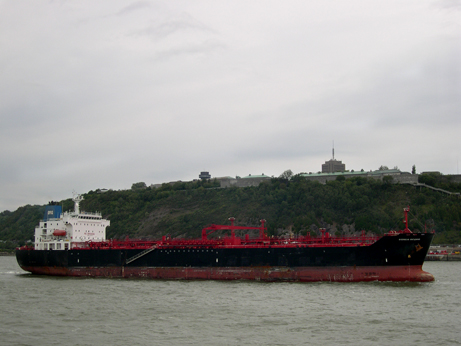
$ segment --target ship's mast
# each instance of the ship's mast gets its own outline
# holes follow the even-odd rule
[[[404,207],[404,212],[405,220],[403,222],[405,223],[405,227],[404,232],[407,233],[412,233],[410,229],[408,227],[408,213],[410,209],[408,205],[405,209]]]
[[[73,200],[74,202],[74,213],[78,215],[80,213],[79,208],[79,203],[83,200],[83,196],[82,196],[78,194],[74,194]]]

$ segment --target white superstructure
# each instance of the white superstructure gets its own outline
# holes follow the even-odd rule
[[[75,195],[73,199],[74,203],[74,211],[61,213],[61,206],[47,206],[44,218],[35,229],[35,250],[67,250],[78,246],[79,243],[90,242],[98,242],[106,240],[106,227],[110,226],[110,221],[102,218],[101,213],[92,213],[80,211],[79,204],[84,198],[80,195]]]

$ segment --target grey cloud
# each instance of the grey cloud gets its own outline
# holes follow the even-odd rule
[[[267,3],[262,11],[248,3],[196,2],[82,2],[52,7],[53,18],[47,17],[50,7],[34,1],[34,11],[26,12],[19,2],[6,2],[0,16],[0,40],[6,48],[0,52],[2,71],[0,102],[0,210],[66,197],[75,189],[82,192],[98,188],[129,188],[133,182],[160,183],[165,181],[195,179],[201,169],[209,169],[213,175],[280,174],[288,167],[294,171],[316,171],[331,154],[331,141],[335,141],[337,157],[353,169],[376,169],[382,164],[409,169],[415,163],[418,170],[433,169],[448,173],[456,173],[456,157],[460,150],[460,75],[459,32],[454,3],[449,1],[416,4],[396,1],[375,3],[352,0],[352,4],[295,2],[289,4]]]
[[[155,54],[154,60],[159,61],[165,61],[171,58],[183,55],[187,55],[208,54],[217,50],[225,49],[225,46],[219,42],[210,40],[211,41],[207,41],[200,43],[196,43],[184,44],[180,46],[171,49],[160,51]]]
[[[458,0],[436,0],[438,1],[434,1],[433,4],[436,7],[440,7],[438,8],[446,9],[461,10],[461,2]]]
[[[152,6],[150,2],[146,1],[138,1],[131,3],[131,4],[124,7],[119,11],[116,14],[116,15],[121,16],[129,14],[136,11],[144,9],[149,8]]]
[[[213,33],[213,31],[205,26],[200,24],[196,22],[181,20],[174,20],[156,25],[151,25],[147,28],[143,30],[138,32],[138,34],[143,34],[147,35],[153,39],[157,40],[165,38],[173,34],[180,33],[184,33],[190,31],[195,31],[202,32]]]

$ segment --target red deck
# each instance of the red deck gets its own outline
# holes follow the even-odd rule
[[[233,225],[234,219],[230,217],[231,225],[212,225],[203,229],[201,239],[172,239],[166,236],[159,240],[152,241],[142,240],[111,240],[100,242],[89,242],[73,243],[71,248],[88,249],[148,249],[153,247],[166,249],[171,248],[181,249],[208,248],[240,248],[269,247],[273,248],[308,247],[339,247],[362,246],[368,246],[377,241],[381,237],[375,236],[366,236],[363,230],[361,236],[341,237],[334,237],[322,229],[320,237],[311,237],[309,231],[306,236],[299,236],[287,238],[273,237],[266,236],[265,220],[261,220],[261,227],[249,227],[237,226]],[[259,230],[259,236],[251,239],[247,233],[244,237],[237,237],[234,231],[243,231],[245,230]],[[230,235],[208,239],[209,235],[218,231],[230,231]]]

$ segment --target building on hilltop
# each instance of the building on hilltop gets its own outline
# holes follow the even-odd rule
[[[342,163],[342,161],[334,160],[336,159],[332,159],[328,161],[327,161],[323,164],[322,165],[322,173],[326,173],[343,172],[347,169],[345,169],[345,164]]]
[[[211,179],[211,175],[208,173],[210,172],[204,171],[200,173],[199,178],[203,180]]]
[[[332,159],[322,164],[322,171],[317,173],[299,174],[309,180],[314,180],[324,184],[328,181],[335,180],[339,177],[350,178],[357,177],[372,178],[381,180],[388,175],[394,179],[391,180],[395,183],[406,183],[413,184],[418,183],[418,176],[407,172],[402,172],[398,169],[383,169],[366,172],[363,170],[355,172],[354,170],[346,171],[346,165],[335,159],[334,146],[333,142],[332,155]]]
[[[322,173],[327,173],[342,172],[346,171],[345,163],[344,165],[342,162],[343,161],[339,161],[334,158],[334,148],[333,146],[332,153],[332,159],[331,159],[323,164],[322,165]]]
[[[309,180],[317,181],[324,184],[328,181],[336,180],[340,175],[346,179],[355,177],[372,178],[382,180],[387,176],[392,176],[392,183],[403,183],[414,184],[418,182],[418,175],[412,174],[408,172],[402,172],[397,169],[393,169],[389,170],[379,170],[371,171],[367,172],[363,170],[355,172],[354,170],[350,171],[327,173],[304,173],[299,175]]]
[[[264,174],[258,175],[253,175],[249,174],[248,176],[242,177],[230,178],[232,177],[224,177],[216,180],[220,181],[220,185],[222,188],[227,187],[243,187],[258,186],[262,182],[270,181],[271,179],[272,178]]]

